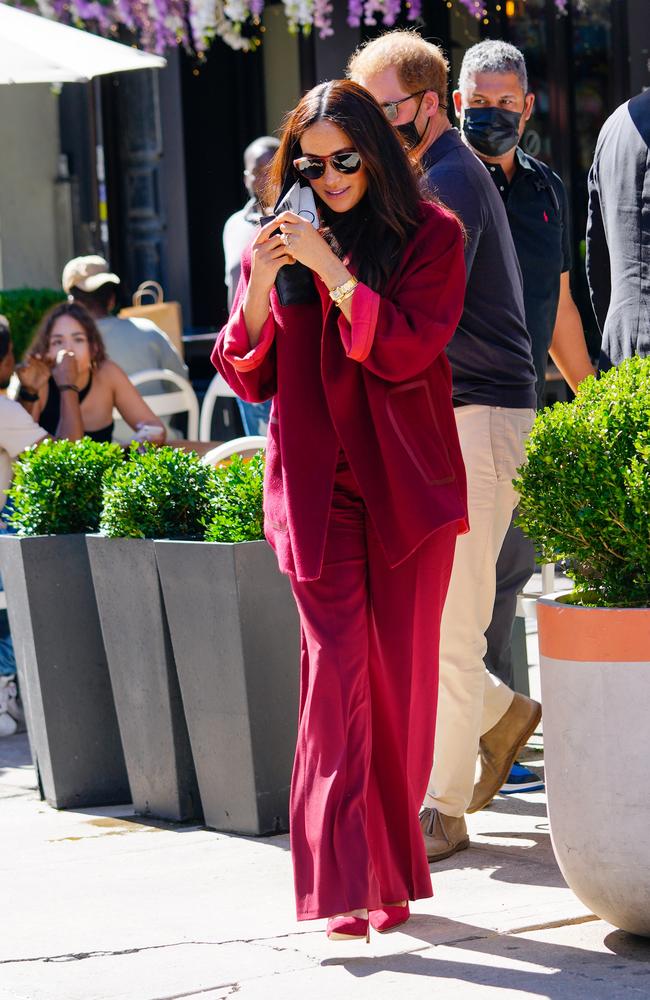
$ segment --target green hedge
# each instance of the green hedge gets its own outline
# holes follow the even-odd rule
[[[8,492],[14,503],[13,525],[21,535],[84,533],[100,531],[110,537],[161,538],[185,538],[221,542],[239,542],[264,538],[262,502],[265,453],[260,452],[247,462],[236,454],[229,463],[215,469],[201,463],[195,452],[135,443],[126,454],[119,445],[94,442],[86,437],[80,441],[47,441],[28,450],[16,461],[12,489]]]
[[[0,291],[0,313],[6,316],[9,321],[16,359],[21,359],[43,315],[49,308],[58,303],[65,300],[66,296],[61,290],[45,289],[20,288],[15,290]]]
[[[650,606],[650,358],[633,357],[599,378],[586,378],[572,403],[560,403],[539,413],[526,446],[528,461],[515,484],[520,496],[519,507],[521,528],[539,545],[544,561],[570,560],[569,573],[576,583],[575,602],[599,606]]]
[[[245,460],[239,455],[235,454],[229,462],[215,469],[216,487],[212,507],[212,516],[205,535],[205,540],[215,542],[234,542],[258,540],[264,538],[263,493],[263,485],[265,462],[264,452],[260,449],[251,460]]]
[[[12,488],[8,491],[14,507],[11,523],[21,535],[63,534],[96,532],[99,526],[102,498],[102,480],[107,470],[124,464],[124,452],[120,445],[93,441],[89,437],[78,441],[48,440],[28,450],[15,462]]]
[[[203,538],[205,529],[210,520],[215,486],[214,469],[200,462],[195,452],[187,452],[167,446],[160,447],[133,444],[130,449],[127,462],[109,471],[104,479],[103,500],[100,529],[107,537],[159,538]]]

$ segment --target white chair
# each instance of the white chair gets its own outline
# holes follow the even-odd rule
[[[262,436],[245,436],[228,441],[216,447],[202,456],[201,462],[215,467],[235,454],[239,454],[243,456],[251,456],[261,449],[266,447],[266,438]]]
[[[202,404],[200,416],[199,431],[199,441],[210,441],[212,421],[214,411],[218,397],[223,397],[236,398],[236,394],[227,383],[221,374],[217,373],[211,381],[205,394]]]
[[[187,440],[198,440],[199,422],[199,404],[195,393],[189,381],[168,369],[150,369],[131,374],[129,378],[133,385],[139,387],[149,382],[170,383],[175,387],[175,391],[167,391],[149,395],[141,393],[145,401],[154,414],[161,417],[166,417],[181,413],[187,413]],[[114,409],[113,414],[114,419],[119,420],[121,416],[118,411]]]

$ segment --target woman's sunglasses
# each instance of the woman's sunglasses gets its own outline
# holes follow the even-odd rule
[[[317,155],[299,157],[292,162],[294,167],[306,180],[315,180],[321,178],[324,174],[329,161],[336,171],[343,174],[353,174],[359,171],[362,164],[362,159],[359,153],[355,150],[346,152],[339,152],[326,157],[316,156]]]

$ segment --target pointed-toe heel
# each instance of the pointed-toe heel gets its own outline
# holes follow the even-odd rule
[[[328,920],[326,933],[329,940],[364,940],[369,943],[369,919],[346,915],[334,916]]]
[[[369,915],[369,921],[374,930],[381,933],[391,930],[407,922],[410,917],[410,913],[408,901],[405,906],[394,905],[392,906],[386,905],[379,909],[371,911]]]

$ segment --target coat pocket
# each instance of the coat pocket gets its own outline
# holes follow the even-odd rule
[[[394,387],[388,393],[386,403],[388,416],[398,438],[412,461],[427,483],[435,486],[449,484],[455,480],[455,474],[450,460],[447,444],[442,435],[431,395],[431,390],[428,382],[422,379]]]

